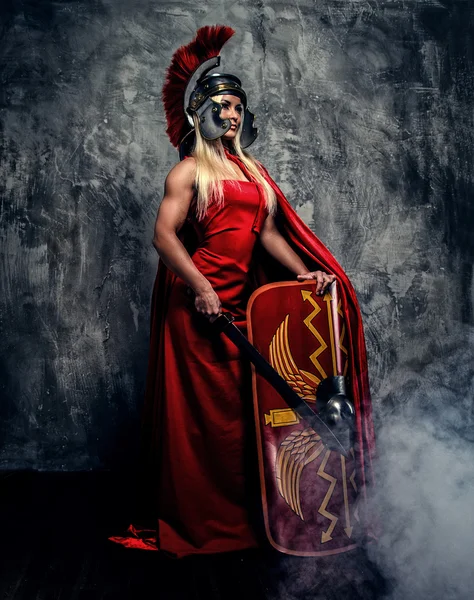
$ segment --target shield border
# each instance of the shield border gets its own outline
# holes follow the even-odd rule
[[[252,374],[252,396],[254,411],[255,430],[256,434],[261,499],[265,530],[267,538],[272,547],[282,553],[290,555],[306,557],[318,557],[334,555],[347,552],[360,546],[356,543],[350,544],[341,548],[331,550],[315,551],[301,551],[289,549],[281,546],[273,539],[270,528],[264,469],[264,464],[262,436],[259,414],[259,406],[257,396],[257,374],[254,366],[251,364]],[[283,282],[270,283],[260,287],[252,293],[247,305],[247,331],[249,341],[253,344],[253,337],[252,322],[250,317],[253,304],[257,297],[270,289],[274,289],[279,287],[300,286],[317,285],[316,281],[287,281]]]

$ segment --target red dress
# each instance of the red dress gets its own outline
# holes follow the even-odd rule
[[[182,280],[176,278],[171,289],[164,333],[165,350],[163,376],[166,383],[161,401],[163,408],[161,423],[161,452],[162,460],[159,485],[159,519],[157,547],[180,556],[192,553],[222,552],[251,547],[257,544],[249,524],[245,502],[244,448],[245,444],[244,403],[252,404],[248,367],[241,360],[239,350],[225,337],[214,333],[207,320],[196,312],[192,298]],[[229,312],[244,326],[246,305],[249,296],[248,277],[255,244],[267,214],[263,198],[256,184],[246,181],[227,181],[223,181],[225,203],[220,207],[213,203],[203,221],[193,223],[197,239],[197,249],[192,255],[192,260],[200,272],[206,277],[221,300],[223,310]]]

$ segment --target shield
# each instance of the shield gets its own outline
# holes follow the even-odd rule
[[[267,537],[272,546],[281,552],[302,556],[322,556],[343,552],[354,548],[358,519],[356,506],[357,490],[354,451],[350,450],[347,457],[324,446],[318,434],[301,420],[267,381],[253,369],[253,394],[263,512]],[[316,295],[316,281],[301,282],[284,282],[263,286],[254,292],[248,303],[247,318],[249,340],[296,392],[316,409],[316,395],[319,384],[331,376],[346,375],[350,359],[347,348],[346,329],[335,283],[323,296]]]

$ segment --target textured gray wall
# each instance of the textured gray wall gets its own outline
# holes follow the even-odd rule
[[[464,348],[472,321],[474,240],[472,234],[474,49],[472,40],[473,12],[468,2],[376,2],[307,0],[291,3],[272,1],[153,1],[82,0],[59,2],[34,0],[2,3],[0,56],[1,188],[1,384],[0,465],[5,468],[85,469],[121,465],[132,451],[146,368],[149,301],[157,260],[151,244],[152,229],[165,175],[177,158],[167,139],[160,96],[164,73],[174,50],[204,24],[225,23],[238,30],[223,52],[223,65],[243,78],[262,132],[252,151],[264,162],[302,216],[335,254],[355,283],[365,319],[377,421],[397,404],[400,382],[414,379],[453,348]],[[454,382],[465,393],[468,379]]]

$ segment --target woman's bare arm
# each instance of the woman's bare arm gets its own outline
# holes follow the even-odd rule
[[[186,283],[195,292],[195,304],[197,311],[208,317],[213,317],[219,315],[221,308],[220,300],[209,282],[196,267],[184,246],[177,236],[186,219],[194,192],[193,187],[195,172],[195,162],[193,158],[188,158],[175,166],[169,173],[165,183],[165,193],[157,214],[154,232],[153,244],[166,266]]]
[[[302,260],[290,246],[277,228],[273,217],[269,215],[265,222],[260,235],[260,240],[262,245],[268,253],[285,267],[296,275],[299,281],[313,279],[317,281],[316,293],[322,293],[327,286],[335,279],[334,275],[328,274],[322,271],[316,271],[310,272]]]

